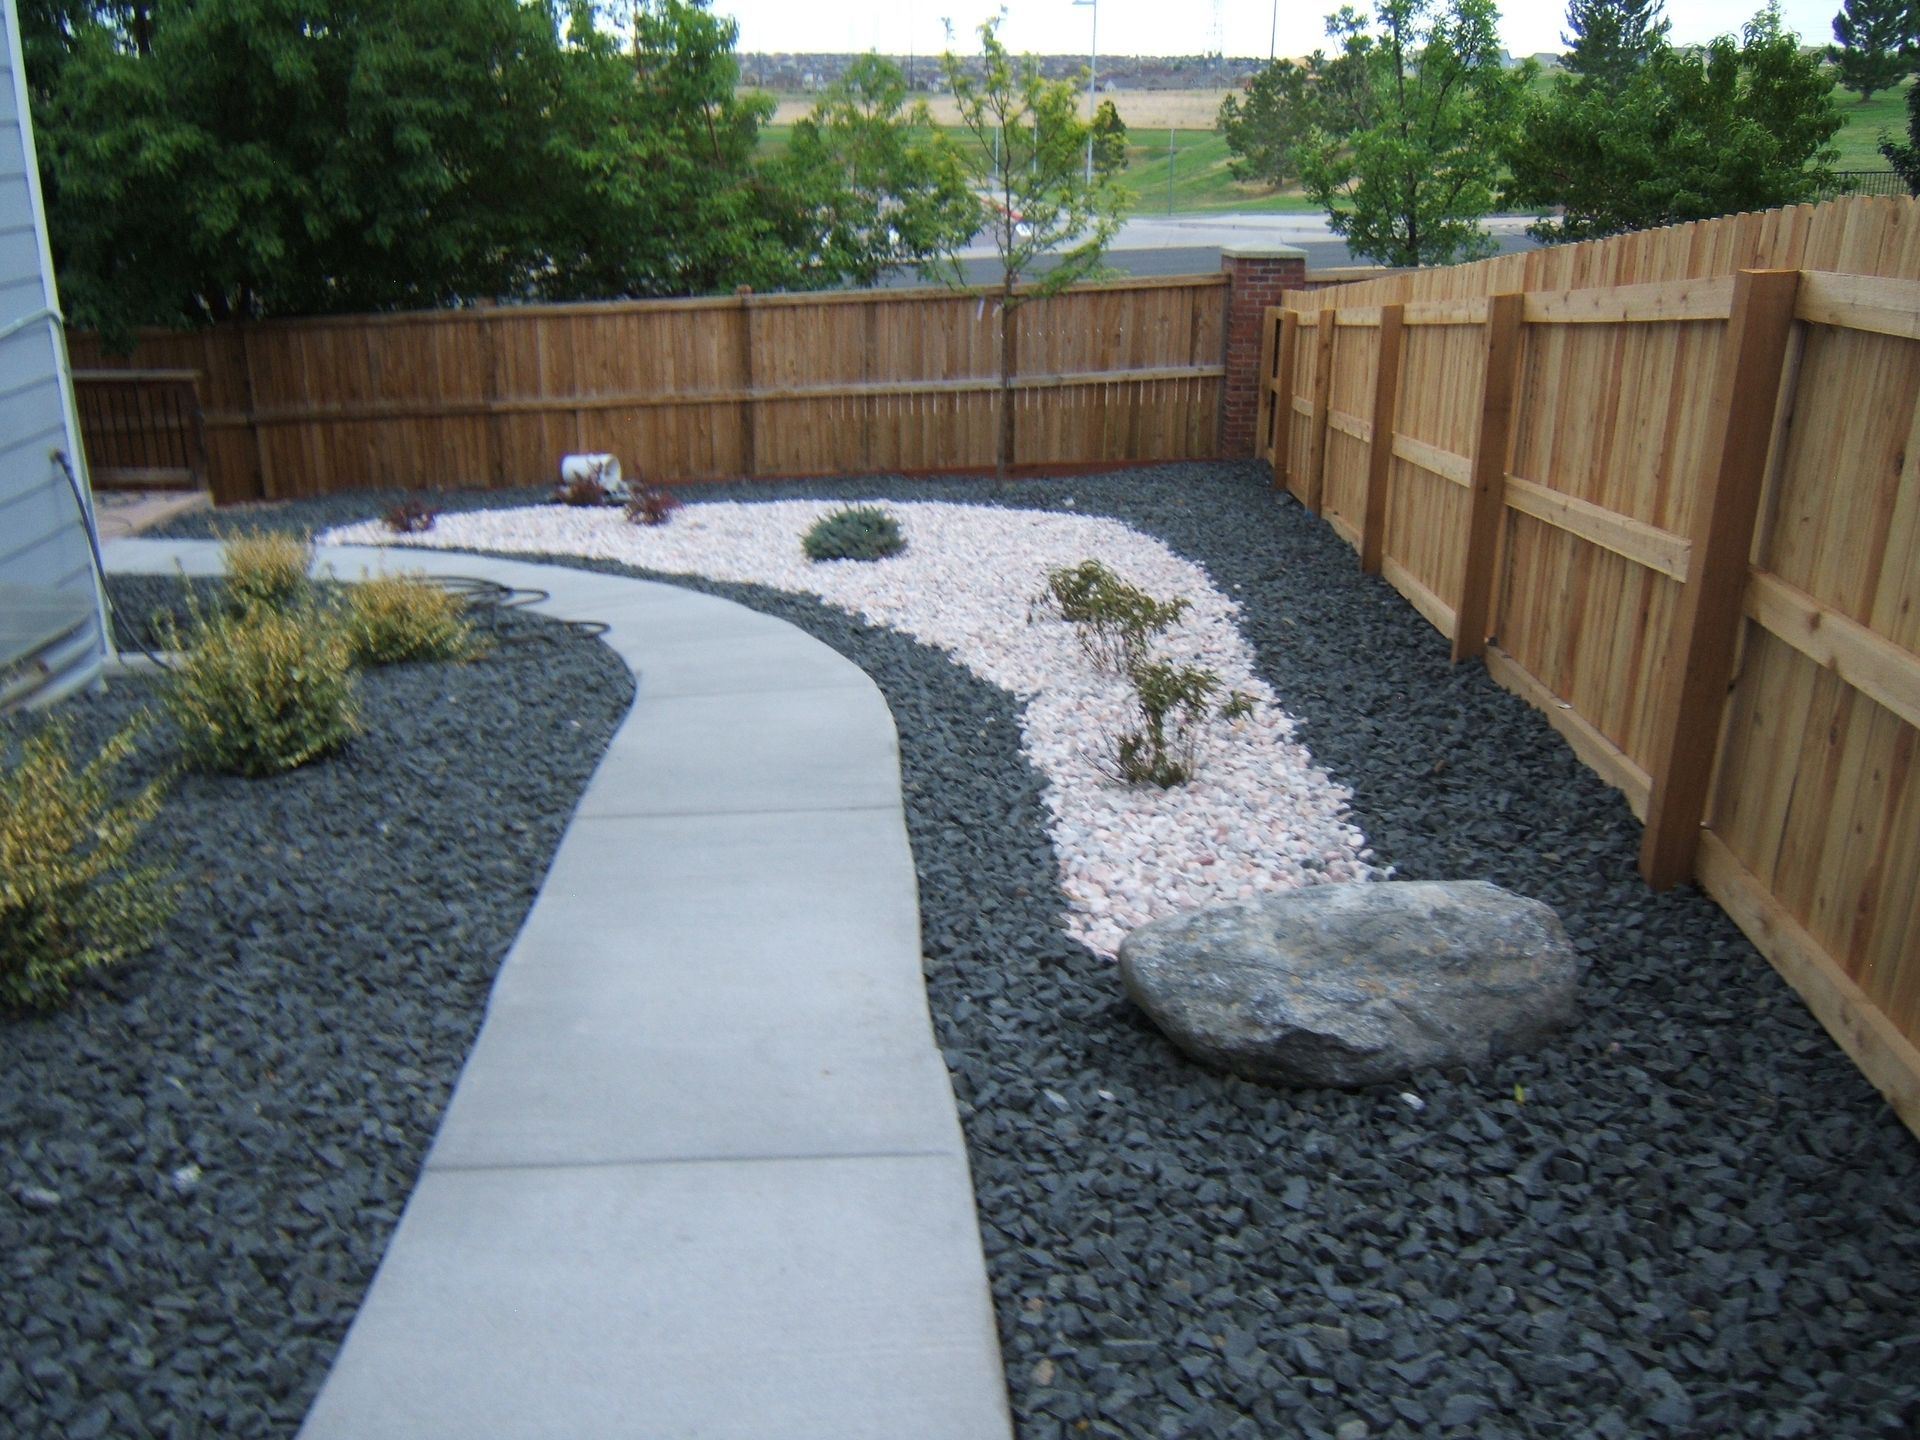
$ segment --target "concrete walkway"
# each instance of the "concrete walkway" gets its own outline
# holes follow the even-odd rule
[[[967,1162],[948,1077],[932,1038],[920,966],[916,884],[900,798],[896,733],[883,697],[859,668],[791,626],[729,602],[650,582],[444,552],[331,549],[319,561],[347,579],[385,568],[419,569],[550,591],[542,614],[608,622],[608,642],[639,678],[638,697],[581,800],[533,909],[498,975],[486,1019],[385,1259],[301,1435],[304,1440],[640,1440],[996,1440],[1012,1431]],[[113,571],[217,573],[215,545],[131,539],[106,546]]]

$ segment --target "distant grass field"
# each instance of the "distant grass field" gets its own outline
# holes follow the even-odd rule
[[[1870,102],[1862,104],[1852,92],[1836,90],[1836,100],[1847,123],[1834,142],[1839,154],[1834,168],[1846,170],[1881,170],[1889,167],[1877,148],[1882,131],[1901,143],[1905,140],[1907,123],[1905,91],[1896,92],[1876,93]]]
[[[1208,212],[1308,212],[1314,208],[1304,196],[1237,182],[1228,171],[1229,154],[1224,139],[1210,128],[1211,117],[1216,116],[1225,91],[1173,91],[1169,92],[1118,92],[1110,95],[1129,127],[1128,165],[1122,180],[1133,195],[1128,214],[1139,215]],[[1838,156],[1833,168],[1844,170],[1885,170],[1888,165],[1876,148],[1883,133],[1904,139],[1906,127],[1905,90],[1877,94],[1864,105],[1853,94],[1836,88],[1836,99],[1846,123],[1834,140]],[[805,97],[783,96],[774,123],[762,130],[762,150],[775,154],[789,142],[792,120],[806,114],[812,103]],[[950,100],[943,108],[935,102],[935,118],[952,134]]]

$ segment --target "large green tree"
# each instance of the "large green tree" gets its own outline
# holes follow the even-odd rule
[[[986,230],[995,247],[1002,275],[998,305],[1001,335],[1001,398],[995,474],[1003,481],[1014,461],[1014,316],[1022,306],[1053,295],[1096,272],[1117,226],[1126,194],[1099,168],[1087,183],[1085,159],[1091,129],[1079,114],[1079,96],[1072,82],[1045,80],[1033,56],[1012,57],[997,36],[997,20],[981,25],[982,56],[965,64],[950,52],[943,56],[944,74],[955,98],[964,139],[959,149],[973,191],[985,199]],[[943,269],[954,284],[962,277],[950,254]]]
[[[1670,23],[1665,19],[1663,0],[1570,0],[1563,42],[1569,47],[1564,60],[1566,70],[1605,92],[1618,92],[1665,43]]]
[[[630,11],[631,45],[598,28],[586,0],[315,0],[28,0],[23,19],[51,237],[63,293],[72,317],[121,340],[138,324],[180,325],[259,316],[429,307],[496,299],[582,299],[827,285],[871,279],[887,263],[935,251],[970,219],[971,200],[950,166],[913,141],[893,83],[868,67],[805,128],[798,154],[780,168],[761,163],[758,140],[772,101],[738,89],[734,22],[713,15],[704,0],[645,0]]]
[[[786,239],[799,283],[873,284],[894,268],[928,265],[965,244],[980,227],[980,209],[955,146],[934,128],[924,101],[908,105],[906,79],[894,63],[872,54],[858,59],[818,103],[810,116],[795,123],[785,154],[768,167],[768,180],[785,191]]]
[[[1373,72],[1368,60],[1373,44],[1365,18],[1348,6],[1327,19],[1327,32],[1339,45],[1334,55],[1318,49],[1303,63],[1284,58],[1273,61],[1250,80],[1242,95],[1226,96],[1215,124],[1233,157],[1228,169],[1238,179],[1282,188],[1299,180],[1301,144],[1317,131],[1330,136],[1348,136],[1367,123],[1373,112]]]
[[[1845,0],[1832,22],[1835,44],[1827,48],[1828,60],[1834,65],[1840,84],[1858,93],[1861,103],[1868,101],[1875,92],[1895,88],[1913,64],[1917,40],[1916,27],[1919,23],[1912,0]]]
[[[1363,51],[1369,80],[1361,123],[1345,135],[1318,125],[1298,145],[1300,173],[1308,196],[1329,210],[1330,226],[1355,253],[1388,265],[1442,264],[1490,253],[1494,245],[1479,223],[1494,209],[1500,175],[1500,153],[1517,116],[1532,71],[1506,68],[1496,29],[1498,14],[1491,0],[1376,0],[1374,39]]]
[[[1558,211],[1529,228],[1542,240],[1576,240],[1806,201],[1817,192],[1833,154],[1828,142],[1843,124],[1818,57],[1802,55],[1796,36],[1782,29],[1776,12],[1764,11],[1748,24],[1739,40],[1721,36],[1699,52],[1683,53],[1661,44],[1618,92],[1574,80],[1530,101],[1507,154],[1511,175],[1506,198],[1516,208]]]

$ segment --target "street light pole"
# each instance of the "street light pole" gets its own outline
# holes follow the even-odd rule
[[[1089,127],[1086,151],[1085,181],[1090,187],[1093,179],[1093,162],[1094,138],[1092,126],[1097,112],[1097,39],[1098,0],[1071,0],[1075,6],[1089,6],[1092,10],[1092,31],[1090,48],[1089,103]]]

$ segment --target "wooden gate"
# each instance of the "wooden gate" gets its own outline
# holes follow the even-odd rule
[[[92,486],[97,489],[202,489],[208,482],[203,420],[195,370],[75,370],[72,379]]]

